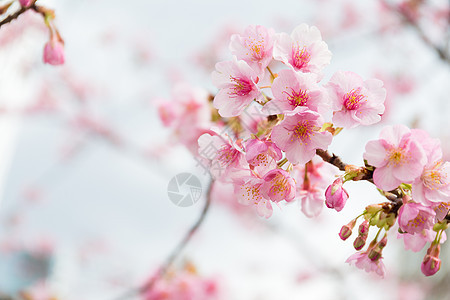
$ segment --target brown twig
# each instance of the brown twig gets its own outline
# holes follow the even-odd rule
[[[316,154],[322,158],[326,162],[331,164],[335,166],[342,171],[346,171],[347,164],[343,162],[340,158],[333,153],[321,149],[317,149]],[[391,191],[384,192],[384,196],[389,200],[394,203],[401,202],[402,197],[403,193],[399,187]],[[373,171],[365,168],[364,173],[358,180],[365,180],[373,184],[374,184],[373,179]]]
[[[152,289],[157,282],[159,280],[164,277],[174,262],[179,256],[191,239],[195,234],[203,222],[209,210],[211,202],[211,197],[212,185],[214,184],[214,180],[212,180],[209,185],[206,198],[205,204],[201,213],[198,219],[177,245],[160,268],[156,275],[152,277],[153,278],[143,285],[130,290],[115,299],[116,300],[121,300],[130,298],[137,295],[142,294]]]
[[[316,152],[316,154],[320,156],[324,161],[329,163],[337,167],[339,170],[344,171],[347,164],[344,163],[339,157],[332,153],[330,153],[327,151],[321,149],[317,149]]]
[[[16,19],[25,12],[30,9],[36,10],[35,2],[38,0],[33,0],[30,6],[24,7],[22,5],[21,9],[16,12],[15,13],[8,16],[0,22],[0,27]]]
[[[382,3],[384,5],[392,11],[396,13],[401,17],[403,21],[414,29],[423,42],[437,53],[439,58],[443,61],[450,65],[450,57],[448,53],[442,48],[435,44],[430,40],[422,29],[412,17],[400,9],[389,3],[385,0],[380,0]],[[450,20],[448,20],[449,24],[450,26]]]

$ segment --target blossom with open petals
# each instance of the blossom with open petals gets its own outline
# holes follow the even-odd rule
[[[275,32],[273,29],[268,29],[260,25],[252,25],[247,27],[242,35],[237,34],[231,35],[230,49],[232,54],[236,56],[238,59],[246,61],[250,67],[260,73],[264,72],[264,69],[268,66],[272,59],[273,48]]]
[[[424,151],[420,144],[411,136],[411,130],[404,125],[386,126],[381,132],[379,139],[370,141],[366,144],[365,151],[363,155],[364,159],[371,165],[376,167],[373,174],[373,179],[376,186],[383,190],[388,191],[396,188],[402,183],[411,183],[421,175],[424,166],[426,162],[426,156]]]
[[[255,99],[259,99],[261,94],[257,86],[259,79],[258,75],[245,61],[241,60],[238,61],[235,57],[230,61],[220,62],[216,64],[216,71],[213,72],[212,76],[213,84],[220,89],[214,99],[213,106],[219,110],[219,114],[223,117],[231,117],[240,115],[245,108]]]
[[[380,121],[385,109],[384,104],[386,97],[386,91],[383,87],[383,82],[376,79],[363,80],[360,76],[352,72],[337,71],[332,77],[327,85],[327,89],[330,99],[333,112],[333,123],[337,126],[348,128],[352,128],[361,125],[371,125]]]
[[[278,34],[276,38],[273,53],[274,59],[279,60],[292,67],[295,71],[310,72],[318,74],[324,67],[330,63],[331,58],[331,54],[326,43],[322,39],[321,34],[317,27],[313,26],[310,27],[306,24],[301,24],[295,28],[291,35],[284,33]]]
[[[321,132],[319,131],[323,124],[321,121],[321,117],[317,112],[303,110],[292,116],[288,116],[279,124],[273,128],[271,138],[280,149],[284,150],[289,161],[294,164],[304,164],[313,158],[316,152],[316,149],[327,149],[332,140],[332,136],[330,132],[325,131]]]
[[[294,111],[297,107],[305,107],[313,111],[321,113],[325,111],[328,107],[327,102],[321,87],[317,83],[317,75],[310,73],[302,73],[296,72],[290,69],[286,69],[279,72],[271,87],[274,98],[264,105],[262,112],[270,112],[270,114],[276,114]]]

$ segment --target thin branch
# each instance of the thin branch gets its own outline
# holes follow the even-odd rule
[[[385,0],[380,0],[382,4],[389,8],[392,11],[398,14],[402,19],[406,23],[412,27],[425,44],[435,51],[438,55],[440,59],[450,65],[450,55],[446,52],[445,48],[442,48],[435,44],[430,40],[422,29],[412,17],[398,8],[392,5]],[[448,20],[449,24],[450,26],[450,20]]]
[[[347,164],[343,162],[340,158],[333,153],[321,149],[317,149],[316,154],[322,158],[326,162],[331,164],[335,166],[340,170],[345,172]],[[395,189],[387,192],[383,192],[385,197],[392,202],[397,203],[401,203],[403,193],[399,187]],[[373,181],[373,171],[369,170],[365,167],[364,174],[357,180],[365,180],[373,184],[375,184]]]
[[[16,19],[21,15],[27,11],[27,10],[32,9],[36,11],[37,11],[37,7],[35,6],[35,2],[38,0],[33,0],[31,4],[29,6],[25,7],[22,6],[20,10],[19,10],[15,13],[8,16],[0,22],[0,27]]]
[[[316,152],[316,154],[320,156],[324,161],[329,163],[337,167],[339,170],[344,171],[347,164],[343,162],[342,161],[339,157],[332,153],[330,153],[327,151],[321,149],[317,149]]]
[[[202,224],[209,210],[210,205],[211,201],[211,197],[212,185],[214,184],[214,180],[212,180],[208,187],[205,204],[201,213],[199,217],[195,223],[185,235],[181,241],[177,245],[171,253],[167,258],[165,262],[160,268],[156,275],[149,281],[143,285],[139,287],[130,290],[126,292],[122,295],[114,299],[116,300],[121,300],[130,298],[137,295],[142,294],[152,289],[156,282],[165,276],[168,271],[175,260],[179,257],[181,253],[190,241],[197,231]]]

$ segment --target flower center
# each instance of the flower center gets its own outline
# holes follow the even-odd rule
[[[264,54],[264,42],[265,44],[264,38],[262,38],[258,40],[254,38],[250,38],[246,40],[247,47],[251,52],[252,59],[256,61],[260,61],[263,58]]]
[[[225,167],[231,164],[237,157],[239,153],[239,151],[231,146],[226,144],[221,147],[218,152],[217,159],[219,163],[222,167]]]
[[[234,77],[235,76],[230,76],[230,79],[233,85],[232,89],[231,87],[231,92],[229,92],[230,97],[242,96],[246,96],[247,95],[252,91],[253,87],[252,83],[247,79]]]
[[[442,169],[443,162],[442,161],[438,161],[430,168],[425,170],[422,175],[421,178],[423,182],[424,185],[428,188],[432,190],[441,188],[446,185],[448,184],[447,179],[447,175]]]
[[[314,130],[314,126],[307,121],[304,121],[300,122],[294,127],[293,132],[293,137],[295,137],[302,142],[308,145],[308,141],[311,140],[311,134],[312,136]],[[292,138],[291,141],[293,140]]]
[[[408,227],[419,228],[425,224],[425,221],[428,219],[420,213],[416,216],[416,217],[408,222]]]
[[[306,49],[306,45],[301,48],[297,45],[292,47],[292,62],[293,66],[297,69],[301,69],[306,67],[310,60],[311,56]]]
[[[258,154],[255,159],[251,164],[251,165],[256,166],[262,166],[266,167],[270,164],[269,163],[268,155],[261,153],[262,154]]]
[[[298,106],[305,106],[309,98],[309,96],[306,90],[301,90],[301,88],[298,92],[294,90],[291,87],[291,94],[285,91],[282,93],[285,93],[287,95],[287,99],[290,105],[297,107]]]
[[[395,167],[402,164],[406,161],[408,161],[408,159],[407,155],[404,154],[405,150],[402,148],[393,148],[395,149],[391,149],[388,154],[388,166],[394,165],[393,166]]]
[[[261,185],[253,185],[249,184],[245,186],[244,189],[242,196],[247,198],[247,199],[255,204],[258,204],[260,201],[262,197],[260,193],[260,189]]]
[[[360,93],[362,89],[358,88],[356,90],[354,89],[349,92],[350,93],[345,94],[343,98],[344,100],[344,105],[347,110],[353,110],[357,109],[362,105],[361,101],[362,101],[367,97]]]
[[[284,175],[278,174],[272,181],[271,192],[277,195],[285,192],[287,188],[287,180]]]

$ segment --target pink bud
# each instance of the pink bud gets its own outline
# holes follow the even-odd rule
[[[421,268],[422,273],[426,276],[431,276],[438,272],[440,268],[441,262],[439,258],[440,249],[440,245],[432,243],[426,254],[422,263]]]
[[[354,248],[357,250],[361,250],[364,246],[366,242],[367,236],[367,235],[365,236],[359,235],[355,240],[353,244]]]
[[[339,177],[326,189],[325,194],[326,199],[325,203],[328,208],[333,208],[338,212],[342,210],[349,196],[345,189],[343,189],[342,184],[343,186],[343,182],[341,177]]]
[[[19,0],[21,6],[26,7],[30,6],[32,2],[32,0]]]
[[[441,261],[438,257],[434,257],[429,255],[426,255],[422,263],[421,268],[422,273],[426,276],[431,276],[438,272],[440,268]]]
[[[368,236],[369,226],[370,226],[368,221],[366,219],[359,227],[359,234],[357,238],[355,240],[353,244],[355,249],[358,250],[362,249],[364,246],[366,242]]]
[[[359,235],[366,235],[366,236],[368,235],[369,227],[370,226],[368,221],[366,219],[359,227]]]
[[[345,241],[347,238],[351,236],[352,232],[353,229],[356,223],[356,220],[354,219],[346,225],[344,225],[341,229],[339,233],[340,238]]]
[[[52,38],[51,40],[47,42],[44,48],[43,60],[45,64],[46,63],[53,65],[59,65],[64,64],[65,59],[64,52],[64,46],[62,42],[55,38]]]
[[[387,238],[386,234],[380,242],[379,242],[369,251],[368,256],[372,261],[376,261],[380,259],[382,256],[382,251],[385,246],[386,246],[387,242]]]

